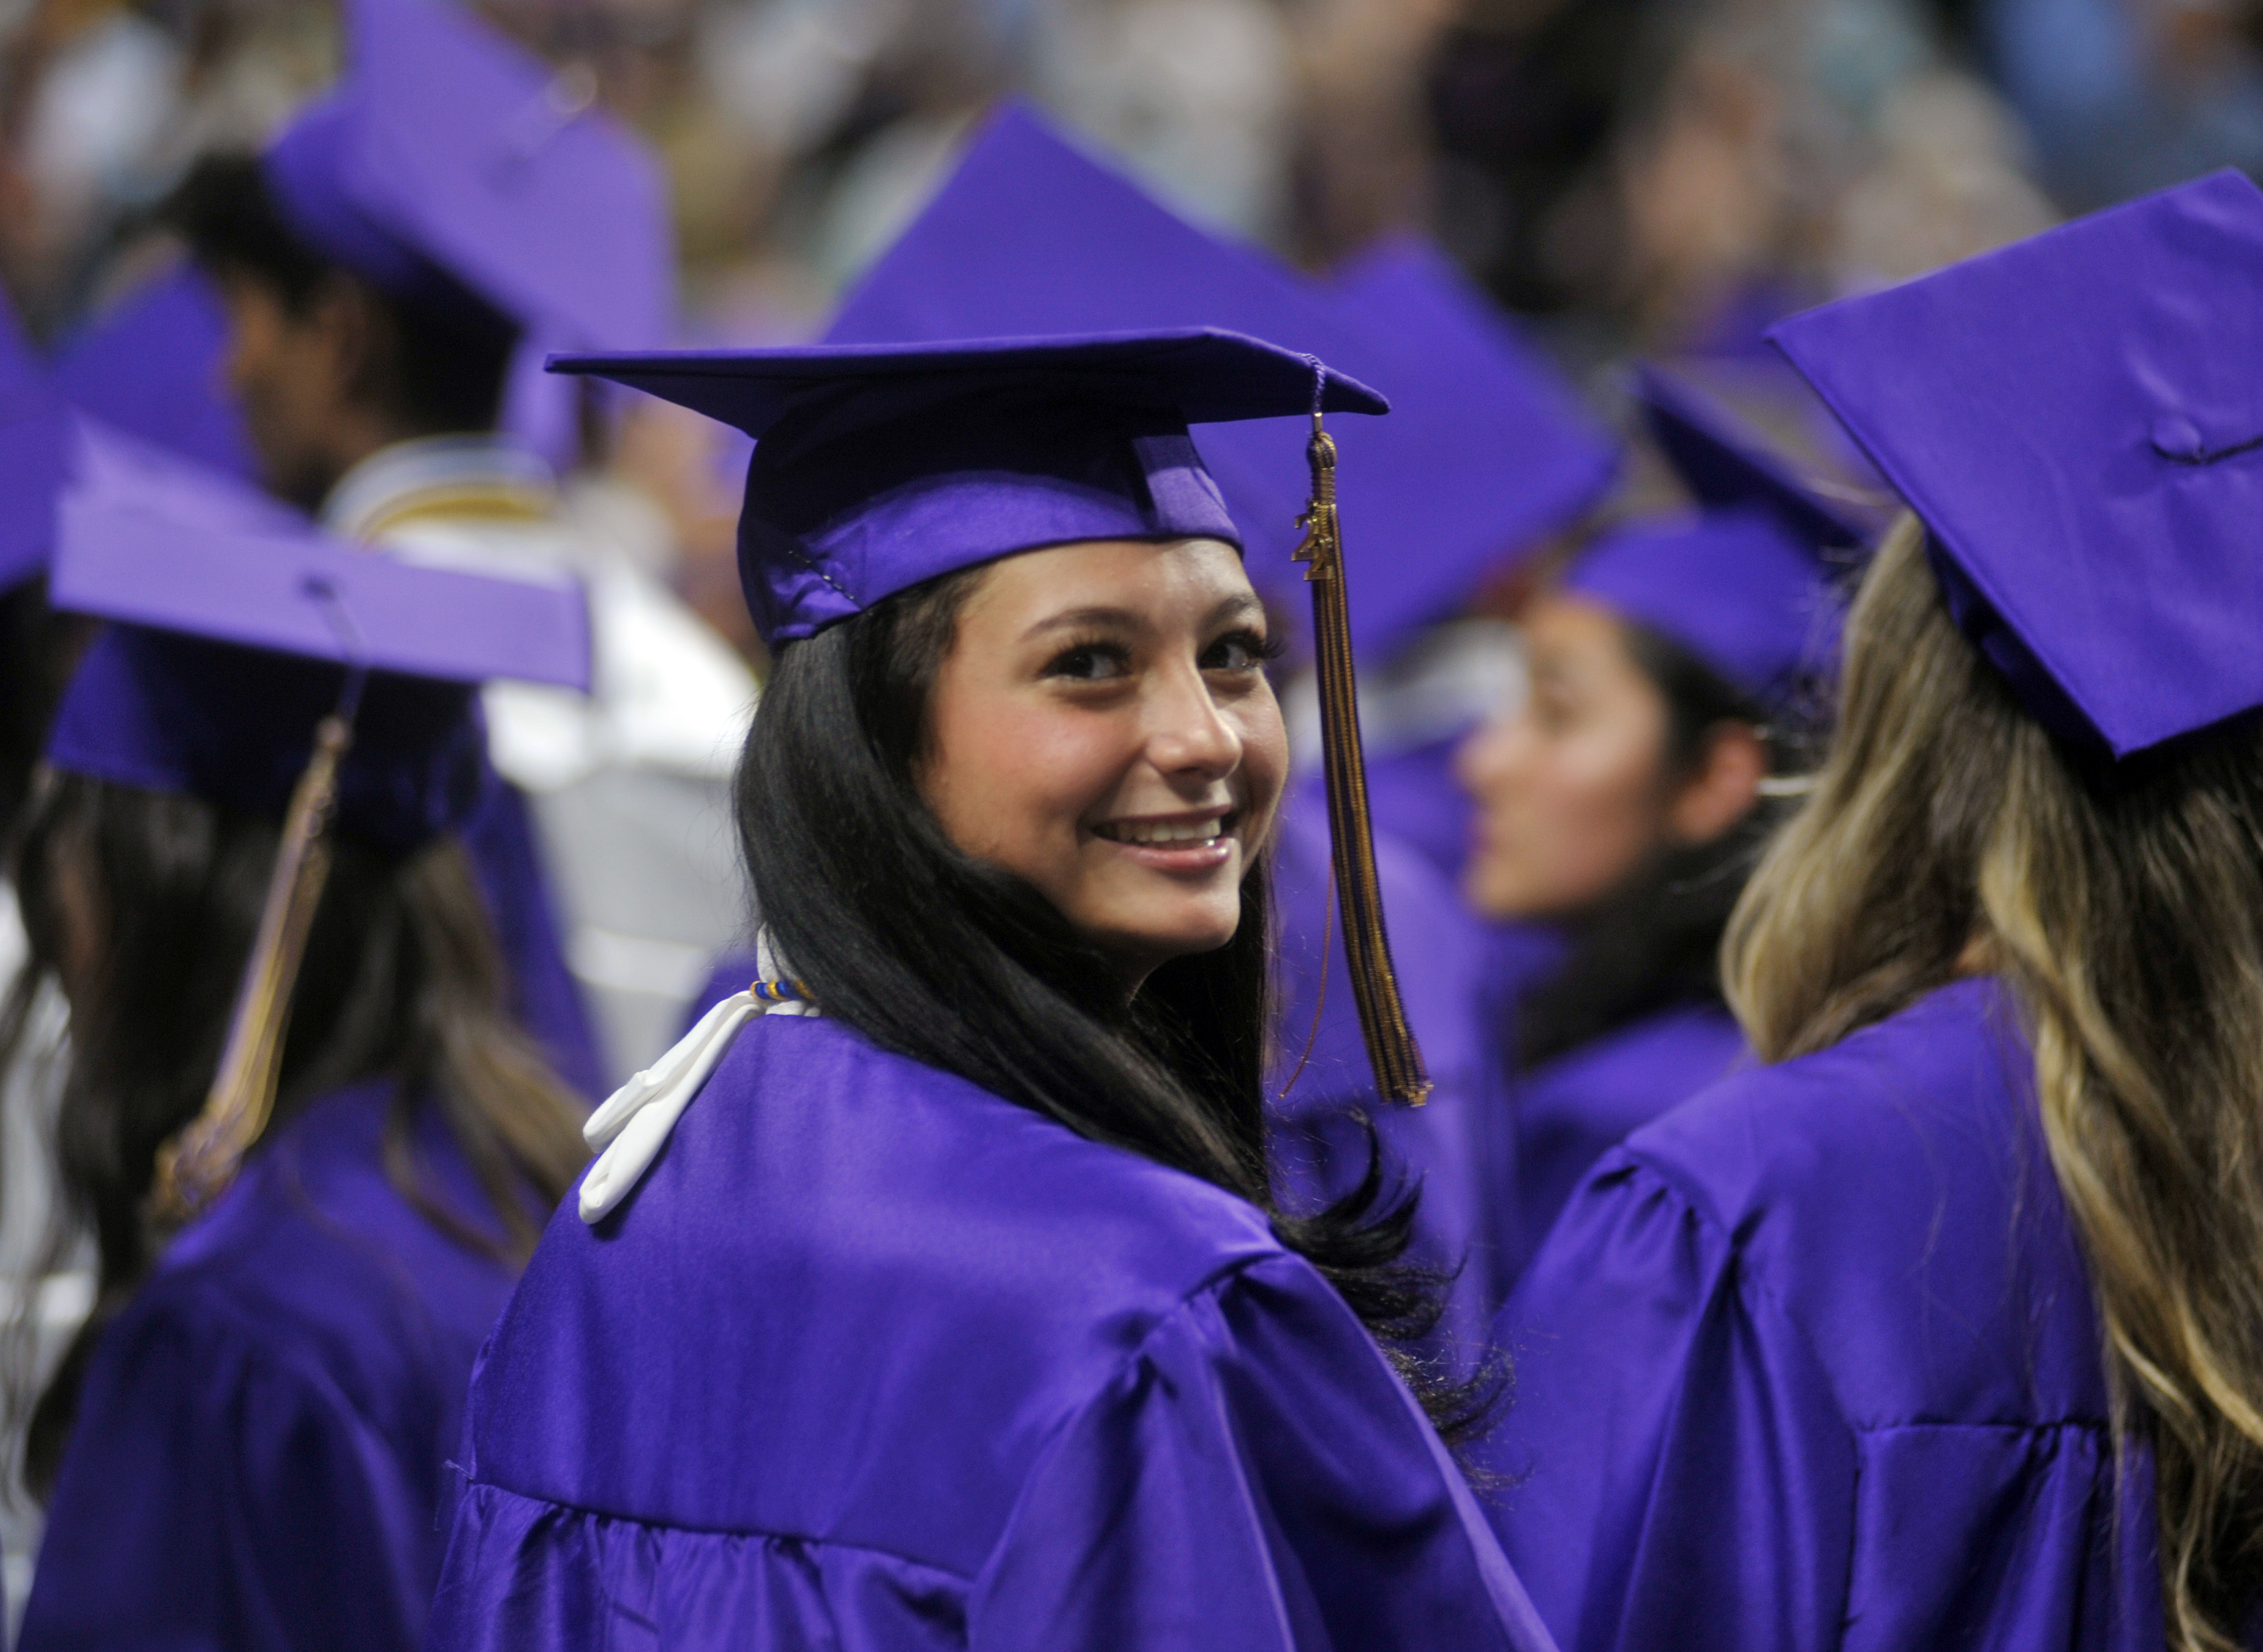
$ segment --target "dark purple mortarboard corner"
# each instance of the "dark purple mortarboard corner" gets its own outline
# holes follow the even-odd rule
[[[11,590],[40,574],[47,563],[53,546],[54,497],[68,472],[72,424],[4,296],[0,296],[0,593]]]
[[[483,738],[473,709],[478,684],[503,677],[586,689],[589,675],[588,619],[579,586],[505,581],[410,565],[332,542],[262,495],[148,450],[95,434],[87,438],[59,509],[51,597],[56,608],[111,620],[69,685],[50,738],[48,758],[61,770],[147,789],[186,793],[278,820],[312,750],[316,724],[338,705],[349,661],[372,672],[340,779],[339,830],[396,854],[466,822],[483,798]]]
[[[1273,340],[1386,389],[1393,417],[1340,428],[1346,581],[1361,657],[1385,658],[1420,628],[1464,608],[1487,576],[1586,510],[1609,482],[1616,450],[1560,383],[1431,248],[1393,242],[1352,266],[1333,289],[1308,282],[1259,250],[1228,244],[1184,221],[1112,169],[1089,157],[1025,105],[1009,102],[995,112],[940,192],[847,298],[827,336],[831,342],[906,342],[1023,334],[1214,325]],[[1197,441],[1245,536],[1251,579],[1276,602],[1302,607],[1300,569],[1289,561],[1308,482],[1300,428],[1256,422],[1203,430]]]
[[[1187,433],[1189,424],[1310,415],[1320,372],[1325,412],[1384,413],[1390,404],[1367,387],[1269,344],[1210,328],[1151,332],[895,345],[844,344],[553,359],[553,369],[604,377],[702,412],[757,438],[740,526],[741,575],[751,612],[766,641],[800,638],[922,581],[1021,551],[1085,540],[1210,538],[1240,546],[1242,538]]]
[[[2256,528],[2263,519],[2263,190],[2229,170],[2072,223],[1892,289],[1827,306],[1779,324],[1771,336],[1927,527],[1943,587],[1960,621],[2045,726],[2124,756],[2263,705],[2263,563]]]
[[[1797,474],[1789,465],[1724,408],[1688,384],[1646,364],[1637,370],[1634,391],[1645,424],[1691,495],[1704,506],[1724,509],[1756,507],[1776,516],[1789,534],[1818,547],[1855,549],[1867,545],[1883,525],[1874,513],[1832,498]]]
[[[423,0],[346,0],[347,72],[338,86],[286,127],[264,157],[267,179],[292,226],[317,250],[382,288],[408,296],[445,296],[439,271],[553,347],[619,348],[655,344],[669,337],[673,291],[667,194],[659,166],[633,137],[593,104],[594,87],[547,69],[458,7]]]

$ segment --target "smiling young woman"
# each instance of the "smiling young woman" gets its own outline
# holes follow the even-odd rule
[[[591,1119],[601,1157],[546,1238],[474,1381],[459,1503],[431,1642],[441,1648],[718,1644],[1088,1648],[1541,1648],[1536,1625],[1421,1402],[1450,1420],[1467,1396],[1409,1389],[1384,1349],[1425,1329],[1435,1301],[1400,1264],[1413,1208],[1368,1186],[1316,1218],[1278,1214],[1264,1162],[1267,851],[1287,760],[1263,614],[1187,423],[1381,406],[1306,360],[1230,334],[1182,334],[624,359],[575,364],[728,418],[757,438],[741,528],[742,579],[777,661],[740,768],[739,826],[764,917],[763,974]]]

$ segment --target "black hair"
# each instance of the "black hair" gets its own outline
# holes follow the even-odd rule
[[[159,1147],[200,1112],[214,1076],[278,851],[279,828],[192,797],[155,793],[57,773],[34,796],[18,850],[16,875],[30,955],[0,1017],[0,1065],[13,1065],[42,986],[68,980],[72,997],[71,1054],[55,1127],[62,1223],[92,1235],[98,1266],[96,1310],[33,1404],[25,1392],[27,1324],[13,1325],[16,1409],[29,1408],[25,1482],[40,1491],[51,1486],[71,1428],[79,1388],[98,1335],[140,1286],[165,1237],[148,1207]],[[508,975],[467,859],[452,837],[396,860],[340,835],[293,998],[273,1122],[339,1086],[382,1075],[396,1081],[385,1147],[387,1176],[433,1225],[471,1250],[515,1262],[530,1254],[542,1219],[584,1160],[577,1107],[507,1013]],[[479,1180],[485,1208],[466,1211],[419,1170],[412,1127],[424,1107],[436,1108]],[[70,1240],[59,1225],[49,1255],[59,1259]]]
[[[33,773],[42,757],[48,729],[78,657],[93,627],[87,620],[54,612],[47,602],[47,583],[43,574],[0,594],[0,844],[8,839],[30,796]]]
[[[1370,1129],[1369,1169],[1359,1188],[1314,1216],[1292,1218],[1275,1206],[1266,1161],[1263,1087],[1269,1007],[1268,857],[1259,853],[1243,883],[1240,924],[1225,948],[1164,964],[1127,1003],[1111,961],[1029,882],[958,850],[922,799],[915,777],[927,745],[930,686],[954,642],[958,612],[983,569],[944,576],[779,651],[734,783],[741,845],[764,919],[785,959],[818,1005],[884,1047],[961,1076],[1095,1140],[1127,1148],[1225,1189],[1265,1209],[1281,1242],[1315,1264],[1385,1345],[1450,1439],[1464,1438],[1480,1424],[1498,1383],[1491,1372],[1458,1386],[1440,1379],[1409,1351],[1438,1322],[1440,1279],[1405,1262],[1420,1193],[1389,1181]]]
[[[1738,822],[1709,842],[1654,849],[1636,872],[1577,921],[1571,953],[1561,968],[1500,1011],[1494,1024],[1511,1029],[1516,1067],[1533,1068],[1643,1017],[1675,1004],[1724,1003],[1717,956],[1728,919],[1769,837],[1792,808],[1792,800],[1764,795]],[[1809,755],[1813,719],[1798,712],[1799,695],[1786,697],[1794,710],[1773,712],[1677,643],[1641,623],[1618,619],[1630,658],[1662,698],[1668,714],[1660,778],[1668,791],[1694,776],[1704,763],[1712,736],[1724,725],[1742,724],[1762,735],[1773,775],[1795,768]]]
[[[387,324],[365,390],[376,406],[408,435],[434,435],[488,431],[495,428],[519,329],[515,322],[447,273],[428,263],[420,273],[416,298],[387,292],[326,258],[293,230],[277,205],[259,163],[248,156],[209,156],[199,161],[159,213],[160,220],[183,236],[195,262],[219,279],[253,280],[272,290],[290,313],[303,314],[333,282],[351,281],[363,290]]]

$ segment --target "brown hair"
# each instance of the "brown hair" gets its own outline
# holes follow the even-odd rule
[[[2141,1439],[2154,1455],[2166,1639],[2172,1648],[2228,1651],[2263,1579],[2263,719],[2247,717],[2118,763],[2053,742],[1954,626],[1927,562],[1924,529],[1906,517],[1877,555],[1848,622],[1840,727],[1809,803],[1766,857],[1733,916],[1723,948],[1724,979],[1732,1004],[1761,1059],[1775,1061],[1824,1047],[1979,965],[2012,988],[2028,1029],[2048,1155],[2087,1257],[2102,1322],[2117,1440]]]
[[[15,866],[30,958],[0,1018],[0,1064],[14,1058],[40,984],[77,969],[70,1059],[55,1128],[62,1206],[92,1235],[98,1267],[96,1310],[33,1404],[28,1404],[24,1324],[13,1326],[12,1411],[29,1410],[25,1478],[36,1491],[51,1484],[72,1425],[79,1386],[100,1332],[139,1289],[168,1235],[154,1226],[147,1206],[159,1147],[199,1112],[212,1082],[277,853],[278,828],[198,800],[55,773],[38,791],[25,824]],[[380,1074],[397,1081],[383,1146],[387,1175],[429,1221],[466,1247],[516,1264],[531,1252],[542,1221],[586,1158],[576,1105],[507,1013],[508,975],[468,859],[452,837],[396,860],[341,834],[294,992],[273,1129],[320,1095]],[[483,1196],[474,1209],[439,1191],[411,1145],[417,1109],[432,1105],[461,1149]],[[72,1235],[58,1229],[49,1257],[59,1260]]]

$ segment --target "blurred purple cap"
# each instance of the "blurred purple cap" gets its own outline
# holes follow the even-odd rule
[[[1609,474],[1612,450],[1529,354],[1428,250],[1394,244],[1354,272],[1342,292],[1320,289],[1257,250],[1224,243],[1183,221],[1115,170],[1087,155],[1024,105],[1009,102],[994,113],[941,192],[846,300],[828,336],[834,342],[901,342],[1014,334],[1210,326],[1273,339],[1392,391],[1392,417],[1338,430],[1347,580],[1356,648],[1380,658],[1416,630],[1464,606],[1486,575],[1585,508]],[[1301,572],[1288,560],[1308,489],[1304,424],[1244,424],[1203,431],[1198,443],[1243,533],[1252,579],[1274,599],[1303,605]]]
[[[240,410],[221,381],[228,333],[226,310],[211,279],[185,260],[132,293],[69,339],[54,365],[56,387],[68,402],[111,425],[230,475],[249,478],[257,467]]]
[[[2256,530],[2263,517],[2263,192],[2238,172],[2229,170],[2092,216],[1886,291],[1835,303],[1781,323],[1771,335],[1926,525],[1949,609],[2037,720],[2057,734],[2127,755],[2263,705],[2263,566]]]
[[[347,0],[348,72],[336,88],[302,112],[271,145],[263,164],[279,207],[295,229],[319,252],[397,296],[445,305],[457,283],[551,346],[620,348],[650,345],[668,337],[672,301],[672,243],[664,185],[658,168],[635,138],[593,105],[594,86],[549,69],[460,8],[440,0]]]
[[[1751,507],[1770,511],[1793,537],[1818,547],[1854,549],[1866,545],[1879,525],[1852,504],[1838,501],[1805,480],[1728,409],[1692,386],[1645,364],[1638,369],[1634,389],[1646,426],[1692,496],[1704,505],[1727,509]]]
[[[71,423],[10,305],[0,296],[0,593],[11,590],[38,575],[47,564],[53,546],[55,496],[68,474]]]
[[[1017,552],[1083,540],[1215,538],[1240,547],[1240,537],[1187,431],[1188,424],[1327,411],[1382,413],[1389,405],[1366,387],[1272,344],[1214,329],[1140,333],[553,358],[554,371],[595,374],[706,414],[756,438],[738,534],[741,580],[759,632],[772,643],[805,636],[923,581]]]
[[[1790,533],[1768,510],[1751,506],[1627,525],[1602,536],[1568,569],[1561,585],[1674,642],[1765,707],[1797,706],[1808,683],[1835,657],[1841,617],[1828,572],[1810,543]]]
[[[496,677],[586,687],[589,665],[588,620],[578,587],[500,580],[410,565],[335,542],[257,491],[98,431],[88,433],[61,505],[50,598],[56,608],[113,621],[90,648],[65,695],[49,740],[48,760],[63,771],[148,790],[191,793],[248,814],[279,821],[311,753],[317,723],[338,706],[351,663],[370,670],[340,780],[339,829],[395,855],[465,823],[483,800],[485,740],[473,707],[476,685]]]

